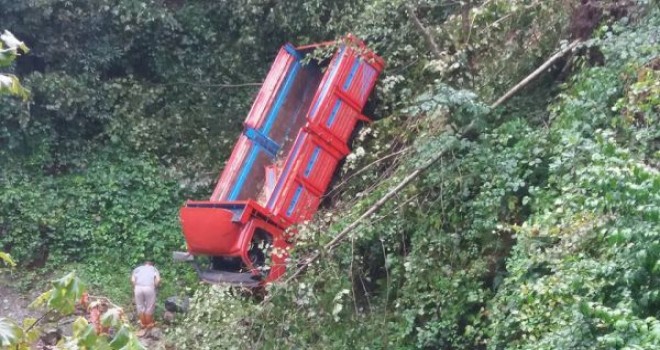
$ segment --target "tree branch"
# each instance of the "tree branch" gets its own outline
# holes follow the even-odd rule
[[[517,84],[495,102],[491,106],[491,108],[495,108],[499,106],[508,100],[520,90],[529,84],[533,80],[541,74],[556,61],[567,53],[573,50],[577,45],[582,42],[579,40],[575,40],[569,45],[563,49],[557,52],[544,63],[528,76]]]
[[[441,58],[441,52],[438,46],[430,32],[426,29],[417,16],[415,7],[409,2],[406,5],[407,10],[410,20],[415,27],[418,31],[424,38],[434,58],[439,59]]]
[[[327,193],[324,197],[328,197],[335,192],[344,185],[351,179],[356,176],[364,172],[374,165],[392,157],[408,151],[408,147],[403,149],[387,155],[376,160],[372,162],[361,168],[361,169],[350,175],[339,184],[335,186],[332,190]]]
[[[441,158],[446,152],[440,152],[425,164],[418,168],[410,174],[396,186],[380,199],[358,218],[343,230],[328,243],[323,248],[324,251],[333,251],[348,235],[348,234],[361,225],[363,221],[377,211],[402,189],[415,179],[425,170]],[[322,252],[318,251],[305,260],[301,265],[286,281],[286,283],[290,282],[303,272],[314,262],[320,258]]]

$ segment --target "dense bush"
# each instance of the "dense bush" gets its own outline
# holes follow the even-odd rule
[[[389,61],[377,90],[372,113],[387,117],[361,130],[338,184],[315,221],[302,226],[291,269],[308,254],[321,249],[322,259],[293,281],[269,286],[264,301],[225,287],[199,287],[190,313],[170,335],[183,348],[400,348],[453,349],[658,348],[658,325],[659,191],[658,69],[660,14],[648,2],[596,3],[592,21],[580,22],[578,1],[493,0],[489,1],[225,1],[53,0],[18,2],[0,0],[6,24],[34,50],[13,68],[31,91],[29,103],[3,98],[0,105],[0,245],[25,266],[79,262],[92,282],[121,285],[132,264],[151,256],[165,269],[166,282],[175,278],[174,268],[163,263],[171,250],[182,246],[176,212],[184,197],[205,195],[230,149],[252,97],[278,47],[285,41],[301,43],[331,39],[352,30]],[[413,170],[441,151],[445,155],[332,252],[322,248],[330,239]],[[595,28],[592,38],[500,109],[487,105],[569,39],[588,37]]]
[[[386,180],[377,174],[356,180],[369,191],[336,201],[345,212],[329,212],[305,228],[296,256],[321,248],[328,231],[337,232],[425,159],[444,149],[448,155],[349,238],[343,247],[323,254],[323,259],[309,268],[304,276],[286,284],[271,286],[266,300],[256,303],[233,296],[221,287],[199,290],[195,309],[173,336],[188,348],[223,346],[280,348],[297,347],[350,348],[448,348],[529,349],[658,348],[658,292],[657,265],[660,228],[660,174],[657,169],[657,127],[648,123],[657,118],[657,93],[648,79],[656,73],[655,61],[660,53],[658,11],[635,25],[623,22],[601,29],[589,44],[602,50],[605,65],[590,67],[588,63],[567,83],[556,100],[533,92],[514,101],[506,110],[491,111],[469,91],[452,89],[440,84],[419,99],[407,112],[415,116],[406,123],[414,134],[414,153],[380,169]],[[471,121],[479,125],[480,135],[459,138],[448,123],[460,129]],[[234,333],[205,335],[212,328],[232,329]],[[387,133],[388,123],[374,125],[375,133]]]
[[[56,177],[33,175],[27,171],[2,171],[0,198],[2,236],[0,244],[8,248],[17,260],[28,263],[33,261],[40,253],[56,264],[72,259],[79,260],[92,258],[136,263],[151,256],[165,256],[168,248],[180,244],[177,219],[177,208],[181,200],[176,184],[162,174],[153,161],[136,159],[115,159],[109,155],[86,164],[85,171]]]

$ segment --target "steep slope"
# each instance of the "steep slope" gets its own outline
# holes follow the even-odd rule
[[[378,122],[361,146],[367,152],[393,148],[398,143],[409,145],[409,150],[398,157],[391,157],[350,180],[342,195],[330,199],[337,208],[320,215],[319,220],[302,228],[306,238],[300,243],[295,256],[300,259],[315,251],[420,164],[439,152],[447,153],[424,177],[403,191],[337,249],[322,252],[322,259],[293,281],[271,287],[263,302],[236,296],[224,287],[203,289],[197,292],[195,307],[172,336],[182,347],[349,348],[396,348],[583,349],[623,347],[656,348],[660,342],[658,321],[657,262],[660,251],[660,174],[658,170],[658,68],[660,16],[656,8],[644,8],[633,23],[632,15],[599,28],[589,42],[590,50],[602,54],[601,59],[578,58],[572,68],[576,73],[558,90],[549,75],[503,109],[491,110],[475,93],[436,83],[407,108],[398,119]]]
[[[0,106],[0,250],[10,251],[21,265],[19,276],[43,265],[54,270],[81,267],[90,285],[127,304],[131,294],[125,279],[132,266],[146,257],[154,258],[164,272],[166,293],[196,289],[194,307],[170,334],[179,348],[491,348],[657,348],[658,336],[658,156],[658,9],[651,1],[547,1],[533,0],[409,1],[399,0],[281,1],[59,0],[32,2],[0,1],[6,26],[28,42],[34,56],[22,56],[14,70],[33,93],[29,103],[2,98]],[[184,198],[204,198],[227,153],[257,86],[278,46],[286,41],[301,43],[327,40],[350,31],[367,41],[389,63],[369,112],[380,120],[360,131],[351,156],[317,220],[303,226],[290,270],[318,251],[322,258],[294,280],[270,286],[264,299],[223,287],[184,286],[186,266],[168,265],[170,251],[182,245],[175,212]],[[323,249],[327,242],[415,169],[441,152],[445,156],[333,250]],[[498,109],[488,106],[570,40],[592,38]]]

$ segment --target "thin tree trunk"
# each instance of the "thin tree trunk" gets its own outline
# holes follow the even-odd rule
[[[433,56],[437,59],[441,58],[441,52],[438,46],[430,32],[426,29],[417,16],[415,7],[409,2],[406,5],[407,10],[410,20],[417,30],[424,38]]]

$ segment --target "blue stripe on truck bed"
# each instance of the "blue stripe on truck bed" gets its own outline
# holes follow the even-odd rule
[[[320,147],[316,146],[308,163],[305,170],[304,175],[305,177],[309,177],[310,174],[319,155],[320,151]]]
[[[287,211],[286,215],[289,216],[292,214],[298,201],[303,189],[301,185],[298,185],[298,186],[293,197],[290,205]]]
[[[287,96],[292,86],[296,76],[301,66],[299,62],[295,61],[291,70],[282,88],[278,94],[277,98],[268,115],[264,124],[259,130],[265,135],[267,135],[272,127]]]
[[[316,112],[320,103],[325,97],[335,75],[340,64],[340,62],[343,58],[342,56],[344,51],[344,47],[342,46],[336,57],[332,67],[330,69],[330,74],[327,79],[324,83],[321,94],[318,97],[309,116],[313,116]]]
[[[227,200],[236,200],[241,191],[248,174],[252,168],[255,160],[259,151],[259,147],[257,144],[253,144],[253,147],[247,159],[243,165],[241,169],[239,177],[232,190]]]
[[[348,90],[350,86],[360,64],[360,59],[356,58],[354,63],[348,76],[343,87],[344,90]]]

